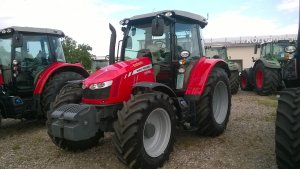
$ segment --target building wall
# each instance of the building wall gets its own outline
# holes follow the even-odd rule
[[[228,56],[230,56],[232,60],[242,60],[242,69],[249,68],[252,66],[253,66],[252,57],[257,58],[259,58],[259,48],[256,55],[255,53],[254,55],[254,45],[252,46],[231,46],[227,48],[227,52]]]

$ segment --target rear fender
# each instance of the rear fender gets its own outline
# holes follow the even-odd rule
[[[214,67],[219,67],[223,68],[228,75],[229,78],[230,76],[230,71],[227,63],[220,59],[207,59],[204,57],[202,57],[196,65],[194,69],[192,71],[189,81],[186,92],[185,93],[186,96],[190,97],[197,96],[194,98],[198,98],[198,96],[202,95],[205,86],[209,75]]]
[[[35,85],[34,94],[34,95],[38,95],[41,94],[44,88],[44,87],[48,80],[54,73],[62,71],[70,71],[75,72],[80,74],[85,78],[89,76],[89,73],[85,70],[81,64],[72,64],[60,62],[55,62],[44,70],[40,75]]]

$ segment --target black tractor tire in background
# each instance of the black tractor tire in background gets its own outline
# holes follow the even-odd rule
[[[55,74],[49,79],[44,88],[41,98],[41,102],[42,110],[44,117],[46,117],[47,113],[50,108],[51,101],[52,102],[53,102],[56,96],[66,83],[67,81],[78,80],[84,79],[85,78],[81,75],[75,72],[61,72]]]
[[[249,71],[245,70],[244,69],[241,73],[240,78],[240,84],[241,90],[245,91],[249,91],[253,90],[253,87],[251,83],[250,74],[249,75],[250,71],[249,69]]]
[[[259,63],[255,66],[254,71],[254,78],[255,90],[257,93],[258,94],[264,96],[272,94],[275,94],[280,84],[280,77],[279,70],[265,67],[263,63]]]
[[[175,112],[176,110],[170,97],[164,93],[158,92],[153,92],[149,93],[145,93],[133,95],[129,101],[125,102],[123,108],[118,113],[118,119],[114,124],[115,133],[113,137],[113,141],[117,154],[118,159],[125,164],[134,169],[141,168],[146,169],[162,167],[163,163],[168,159],[170,154],[173,149],[175,138],[176,117]],[[147,144],[150,138],[158,138],[155,143]],[[153,117],[160,118],[153,121]],[[150,119],[156,124],[152,124]],[[147,130],[152,128],[152,132]]]
[[[211,136],[213,137],[222,134],[226,128],[229,118],[231,107],[231,95],[229,81],[228,76],[224,69],[217,67],[215,67],[211,72],[205,85],[203,93],[196,105],[196,120],[198,127],[197,133],[200,135]]]
[[[50,105],[50,109],[47,113],[47,122],[48,134],[54,144],[63,149],[73,151],[81,150],[85,150],[95,146],[99,143],[100,138],[104,136],[104,132],[100,131],[97,132],[95,136],[91,138],[86,140],[76,141],[72,141],[60,138],[57,138],[51,135],[51,122],[52,124],[51,117],[51,113],[53,112],[59,107],[63,105],[73,103],[78,104],[81,102],[82,90],[81,86],[78,84],[66,84],[61,90],[54,100]]]
[[[279,169],[296,169],[300,168],[300,109],[300,88],[294,88],[292,89],[287,89],[280,92],[280,97],[278,101],[277,114],[276,122],[275,137],[275,145],[276,161]]]
[[[236,71],[231,71],[231,75],[229,79],[230,82],[231,94],[237,94],[239,89],[239,80],[240,82],[239,78],[239,74],[238,70],[234,70]]]

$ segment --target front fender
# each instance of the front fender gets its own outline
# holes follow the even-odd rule
[[[228,75],[229,78],[230,76],[230,71],[227,63],[224,61],[220,59],[207,59],[204,57],[202,57],[196,65],[192,71],[187,88],[185,95],[190,96],[197,96],[202,95],[205,86],[209,75],[210,75],[210,73],[214,67],[220,67],[224,69]]]
[[[35,88],[33,93],[36,95],[41,94],[43,90],[46,83],[50,77],[54,73],[58,71],[69,71],[76,72],[80,74],[85,78],[89,76],[88,72],[85,70],[81,64],[73,64],[61,62],[55,62],[45,69],[39,76],[35,85]]]
[[[280,63],[279,64],[278,60],[269,60],[262,58],[260,59],[259,59],[255,62],[254,67],[260,62],[261,62],[265,65],[264,66],[268,68],[279,69],[281,68]]]

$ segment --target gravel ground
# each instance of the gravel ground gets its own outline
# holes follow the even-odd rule
[[[230,118],[226,132],[217,138],[199,137],[194,132],[179,131],[173,152],[163,168],[166,169],[181,169],[186,168],[197,169],[255,169],[276,168],[274,145],[274,121],[275,121],[277,101],[275,96],[270,96],[266,97],[258,96],[251,92],[238,91],[240,92],[232,97],[232,109]],[[51,169],[62,168],[67,169],[71,168],[126,169],[124,165],[117,160],[111,140],[112,133],[107,133],[103,143],[96,147],[83,152],[67,152],[59,149],[51,142],[46,133],[44,122],[21,122],[17,120],[3,120],[3,125],[0,129],[0,168],[20,168],[24,169],[38,168]]]

